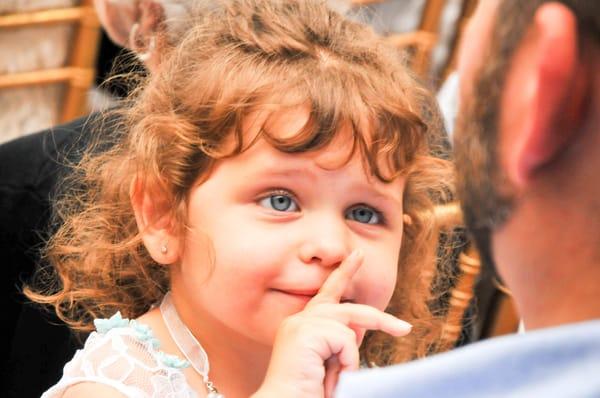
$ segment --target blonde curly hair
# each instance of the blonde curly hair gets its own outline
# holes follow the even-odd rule
[[[41,272],[25,292],[32,300],[53,306],[60,318],[76,331],[92,331],[94,318],[111,316],[118,308],[125,317],[137,318],[162,298],[169,287],[168,268],[156,264],[143,246],[130,200],[130,188],[137,183],[167,199],[168,208],[182,235],[185,230],[186,200],[191,188],[222,158],[242,153],[249,145],[243,142],[242,121],[251,111],[310,104],[310,119],[297,135],[283,139],[261,133],[278,150],[290,153],[325,149],[342,128],[350,127],[355,151],[359,151],[369,171],[383,182],[405,175],[404,209],[408,216],[400,254],[398,283],[388,311],[414,325],[413,333],[397,341],[381,333],[369,333],[361,348],[364,363],[382,365],[419,357],[436,350],[441,320],[429,305],[436,294],[432,289],[432,277],[437,273],[431,215],[434,204],[448,195],[451,170],[448,162],[435,155],[443,152],[441,124],[433,97],[406,68],[399,53],[365,25],[349,21],[320,2],[285,0],[275,1],[239,0],[190,18],[189,28],[178,45],[169,48],[158,70],[117,110],[119,138],[110,149],[90,149],[78,165],[68,192],[55,206],[62,225],[45,248],[51,272]],[[233,136],[236,145],[222,145]]]

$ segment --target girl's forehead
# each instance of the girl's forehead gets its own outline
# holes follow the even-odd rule
[[[352,152],[352,145],[336,145],[332,143],[320,149],[311,151],[290,153],[279,150],[265,139],[261,137],[256,140],[253,145],[239,155],[240,161],[251,160],[261,168],[295,168],[300,170],[327,171],[338,171],[359,172],[370,179],[370,174],[364,166],[363,156],[357,151]]]
[[[312,160],[318,167],[328,170],[339,169],[352,162],[360,165],[369,178],[374,175],[376,167],[378,172],[386,176],[399,175],[387,157],[371,153],[370,147],[373,141],[374,128],[367,117],[355,117],[355,120],[341,120],[338,125],[317,134],[330,134],[322,145],[315,146],[310,141],[318,136],[312,132],[307,140],[306,131],[315,128],[311,124],[319,110],[314,108],[306,101],[288,105],[265,105],[257,107],[241,117],[238,127],[241,134],[229,134],[221,144],[225,153],[237,154],[243,157],[244,153],[252,149],[258,141],[265,141],[269,142],[282,153],[292,153],[297,156],[286,157],[291,161],[296,158]],[[386,145],[379,137],[378,145],[397,146],[399,142],[391,142]],[[287,151],[280,146],[281,142],[292,145],[293,149]],[[392,135],[386,135],[391,139]]]
[[[405,181],[404,177],[398,177],[388,183],[384,182],[373,176],[359,151],[352,153],[332,144],[318,150],[307,152],[287,153],[277,149],[263,138],[258,138],[254,144],[245,151],[235,156],[221,160],[215,168],[223,167],[228,170],[224,174],[232,177],[243,175],[246,182],[258,181],[262,178],[268,176],[277,176],[292,180],[308,182],[321,186],[325,183],[329,186],[342,186],[351,185],[360,191],[378,191],[400,203]]]
[[[243,118],[242,123],[242,129],[245,142],[251,142],[255,140],[261,132],[265,131],[270,135],[282,139],[288,139],[293,137],[305,126],[309,119],[310,115],[310,107],[307,105],[300,105],[283,107],[279,109],[272,108],[265,106],[252,111]]]
[[[279,109],[274,109],[267,107],[260,108],[249,113],[242,121],[242,127],[245,142],[251,142],[257,138],[262,132],[266,133],[271,137],[281,140],[286,140],[295,138],[307,124],[311,116],[311,106],[305,103],[303,104],[283,107]],[[339,147],[342,151],[347,150],[351,150],[353,142],[354,136],[350,122],[342,122],[336,127],[331,143],[334,147]],[[362,118],[357,126],[360,130],[367,145],[370,140],[370,125],[366,118]]]
[[[254,112],[257,114],[256,121],[261,128],[270,135],[282,139],[288,139],[294,137],[305,126],[309,119],[310,115],[310,109],[308,105],[297,105],[299,106],[289,107],[274,111],[270,111],[265,109]],[[250,126],[255,128],[259,126]]]
[[[310,106],[299,105],[276,110],[263,108],[250,112],[241,121],[242,137],[231,134],[227,137],[225,145],[235,147],[239,138],[243,139],[243,146],[241,152],[216,162],[215,169],[228,170],[226,174],[231,176],[242,174],[251,180],[267,173],[287,175],[295,179],[302,175],[320,176],[336,184],[342,179],[347,182],[353,181],[364,189],[373,189],[392,192],[392,196],[402,196],[404,177],[397,177],[388,183],[384,183],[374,175],[371,167],[363,152],[356,147],[354,132],[350,126],[342,126],[336,129],[331,141],[322,147],[303,151],[286,152],[277,148],[267,137],[273,137],[283,140],[293,140],[306,125],[310,117]]]
[[[299,105],[274,111],[266,109],[255,111],[248,115],[242,123],[245,143],[252,143],[263,133],[280,140],[292,139],[298,135],[306,125],[310,117],[310,107],[306,105]],[[330,143],[321,149],[295,153],[298,157],[312,160],[318,166],[324,169],[335,169],[343,166],[354,158],[363,158],[359,151],[353,151],[354,145],[354,138],[350,126],[340,125]],[[293,159],[293,155],[287,159]]]

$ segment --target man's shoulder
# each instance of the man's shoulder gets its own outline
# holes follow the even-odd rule
[[[53,143],[60,146],[66,139],[80,135],[85,128],[91,124],[97,124],[100,118],[100,114],[92,114],[87,116],[79,118],[65,124],[54,126],[44,130],[25,135],[0,145],[0,153],[9,155],[16,150],[23,148],[32,149],[30,148],[38,149]]]
[[[110,135],[114,117],[96,113],[75,120],[71,122],[18,138],[0,145],[0,185],[20,186],[33,185],[45,178],[46,174],[53,175],[67,164],[74,162],[82,152],[88,146],[91,139],[96,133]]]
[[[568,396],[572,397],[595,396],[600,395],[600,380],[597,376],[600,366],[600,320],[581,323],[492,339],[417,361],[382,369],[373,369],[342,375],[337,398],[378,397],[441,397],[522,396]]]

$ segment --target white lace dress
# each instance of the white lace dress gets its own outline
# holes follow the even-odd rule
[[[95,321],[96,331],[91,333],[87,339],[83,348],[77,351],[72,360],[65,365],[60,381],[43,394],[42,398],[60,398],[68,387],[81,382],[92,382],[111,387],[128,397],[135,398],[189,398],[197,396],[188,383],[182,371],[190,363],[175,356],[169,355],[159,350],[159,343],[148,326],[122,318],[119,312],[109,319],[99,319]]]

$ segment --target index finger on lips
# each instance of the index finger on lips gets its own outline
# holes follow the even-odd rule
[[[360,330],[379,330],[397,337],[406,335],[411,332],[412,328],[411,324],[392,315],[369,306],[365,305],[350,304],[347,306],[349,310],[346,313],[346,324],[352,328],[357,328]]]
[[[357,249],[352,252],[327,278],[319,290],[318,294],[315,295],[309,304],[324,303],[339,303],[349,283],[356,272],[363,262],[363,255],[361,250]]]
[[[402,336],[408,334],[412,328],[411,324],[390,314],[368,305],[362,304],[346,303],[339,305],[332,303],[324,304],[315,309],[314,314],[320,316],[336,320],[354,330],[379,330],[395,336]]]

